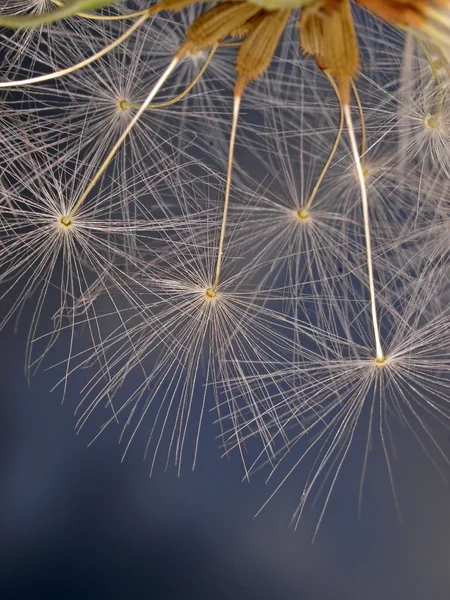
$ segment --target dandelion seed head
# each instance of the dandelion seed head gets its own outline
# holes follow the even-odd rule
[[[60,228],[66,231],[67,230],[72,228],[73,224],[73,220],[71,216],[69,215],[64,215],[60,217],[59,218],[57,222]]]
[[[310,214],[309,210],[305,209],[301,209],[297,211],[296,211],[295,215],[300,222],[304,222],[308,220],[310,218]]]
[[[374,172],[374,168],[369,164],[366,161],[362,166],[362,173],[366,181],[366,183]],[[356,168],[353,169],[353,174],[355,178],[356,180],[358,176]]]
[[[430,130],[438,129],[441,125],[439,115],[435,114],[426,114],[424,118],[424,124],[427,129],[432,129]]]
[[[384,356],[376,357],[374,361],[377,368],[383,368],[390,364],[390,357],[388,356],[382,355]]]
[[[128,113],[131,107],[129,99],[125,98],[120,98],[117,102],[118,111],[121,113]]]
[[[383,177],[387,170],[387,167],[383,163],[382,159],[378,160],[380,161],[367,159],[362,164],[362,173],[365,179],[366,185],[371,185],[370,184],[378,179],[381,179],[381,183],[384,182]],[[353,185],[357,185],[359,181],[358,177],[358,173],[356,167],[352,167],[351,174],[354,179]]]
[[[209,287],[205,289],[204,294],[207,300],[214,301],[217,299],[217,291],[213,288],[215,287]]]

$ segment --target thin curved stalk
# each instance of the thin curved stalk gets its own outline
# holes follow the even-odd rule
[[[59,78],[75,72],[98,60],[110,52],[131,36],[149,17],[148,11],[147,11],[120,36],[110,44],[91,56],[76,64],[61,70],[43,75],[17,81],[12,81],[0,82],[0,88],[10,88],[33,84],[51,80]]]

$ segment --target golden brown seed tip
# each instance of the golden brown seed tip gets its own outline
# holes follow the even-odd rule
[[[239,77],[249,82],[259,77],[268,67],[272,59],[281,36],[292,10],[280,10],[278,11],[266,12],[261,15],[242,43],[237,55],[236,63],[236,67]]]
[[[241,97],[244,91],[244,90],[248,83],[248,80],[244,77],[239,75],[235,83],[233,94],[235,98],[237,97]]]
[[[263,11],[260,11],[254,15],[254,16],[241,26],[232,31],[230,31],[229,36],[231,37],[238,38],[243,37],[250,32],[253,28],[258,22],[259,18],[263,13]]]
[[[350,80],[356,77],[359,67],[359,50],[349,0],[333,0],[325,5],[320,11],[315,6],[303,8],[299,29],[301,38],[300,43],[305,53],[313,56],[319,66],[322,70],[326,69],[340,84],[343,95],[342,101],[350,99],[346,88]]]
[[[245,23],[261,10],[259,7],[243,2],[223,2],[201,14],[188,29],[186,35],[186,40],[196,47],[209,47],[214,44],[219,42],[226,37],[233,31],[245,25]]]
[[[305,55],[314,57],[316,61],[319,61],[323,51],[322,44],[323,46],[323,17],[317,10],[313,10],[308,7],[302,10],[300,19],[298,23],[299,39],[301,48]]]

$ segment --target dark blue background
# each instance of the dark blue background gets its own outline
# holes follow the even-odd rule
[[[25,314],[15,336],[12,323],[1,333],[0,474],[0,599],[25,598],[209,599],[312,600],[344,599],[448,600],[450,596],[450,489],[410,437],[399,433],[395,474],[403,522],[398,521],[381,451],[375,446],[365,487],[362,518],[357,519],[357,497],[360,475],[358,458],[364,450],[364,439],[359,440],[340,478],[314,546],[310,543],[322,505],[310,506],[296,533],[288,526],[307,472],[300,467],[259,517],[252,518],[273,489],[265,481],[266,473],[258,473],[250,483],[242,482],[242,466],[237,455],[222,460],[213,413],[206,417],[197,467],[192,473],[187,463],[179,478],[173,466],[165,474],[162,460],[154,476],[149,479],[149,464],[142,461],[142,447],[137,444],[121,464],[122,447],[117,443],[120,427],[113,425],[89,448],[98,424],[91,423],[76,437],[74,410],[78,402],[81,374],[74,374],[63,405],[60,391],[48,392],[58,378],[58,369],[42,370],[27,385],[23,359],[27,331]],[[63,355],[65,342],[62,334],[46,363],[48,367]],[[435,431],[444,449],[450,449],[448,431]]]

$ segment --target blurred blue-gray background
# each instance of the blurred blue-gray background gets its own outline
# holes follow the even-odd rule
[[[0,598],[123,599],[204,599],[315,600],[343,599],[450,600],[450,488],[410,436],[399,434],[395,478],[403,524],[397,517],[382,452],[375,447],[365,484],[362,517],[357,519],[360,461],[349,460],[339,479],[314,545],[310,545],[322,503],[309,507],[296,532],[289,525],[307,470],[298,469],[257,519],[253,517],[273,489],[262,470],[249,482],[242,482],[242,466],[237,455],[222,460],[213,413],[206,416],[197,465],[193,473],[187,462],[179,477],[172,466],[165,474],[163,461],[150,479],[148,462],[142,461],[142,447],[137,443],[121,463],[123,447],[116,443],[121,429],[113,424],[89,447],[98,423],[74,434],[74,411],[80,396],[80,375],[75,372],[63,404],[60,390],[49,391],[57,378],[58,370],[41,368],[29,386],[24,376],[24,351],[27,333],[26,322],[14,332],[13,322],[1,333],[0,474]],[[67,343],[62,334],[47,360],[47,366],[58,362]],[[435,431],[443,449],[450,450],[448,431]],[[364,451],[364,438],[356,442],[355,456]]]

